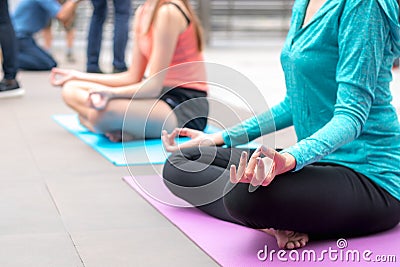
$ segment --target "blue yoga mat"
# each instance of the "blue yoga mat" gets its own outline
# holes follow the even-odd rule
[[[169,154],[169,153],[164,150],[161,139],[141,140],[122,143],[114,143],[108,140],[104,135],[91,133],[88,129],[81,125],[78,119],[78,116],[74,114],[69,114],[67,115],[53,115],[52,118],[59,124],[91,147],[116,166],[127,166],[155,164],[164,164],[165,161]],[[209,133],[214,133],[220,130],[220,129],[214,126],[208,125],[205,131]],[[252,142],[244,147],[256,148],[260,145],[258,143]],[[185,141],[189,138],[179,138],[180,143]]]

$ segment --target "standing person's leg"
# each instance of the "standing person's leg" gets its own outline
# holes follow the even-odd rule
[[[76,61],[74,56],[73,49],[75,39],[76,27],[76,15],[77,17],[76,10],[73,15],[73,19],[72,20],[68,25],[64,25],[64,28],[66,36],[65,36],[67,48],[66,54],[66,58],[69,63],[73,63]],[[66,0],[62,1],[65,2],[65,1]]]
[[[75,62],[75,58],[74,56],[73,49],[75,37],[75,27],[70,27],[72,28],[66,28],[66,38],[67,48],[66,57],[68,62],[73,63]]]
[[[48,25],[41,31],[44,41],[44,48],[49,54],[51,53],[53,37],[52,32],[52,21],[50,18]]]
[[[9,97],[20,96],[24,94],[24,91],[16,80],[17,70],[17,43],[15,33],[10,19],[7,0],[0,0],[0,46],[2,50],[3,61],[2,65],[4,76],[0,83],[0,97]]]
[[[18,63],[20,69],[29,70],[35,70],[39,71],[50,70],[58,65],[57,63],[51,55],[38,46],[32,37],[27,37],[23,38],[18,38]]]
[[[125,53],[128,40],[129,30],[129,23],[130,17],[132,10],[131,0],[114,0],[115,19],[114,24],[114,40],[113,49],[114,57],[113,62],[114,72],[122,72],[128,70],[125,62]]]
[[[99,58],[101,47],[103,32],[103,26],[106,19],[107,13],[107,0],[91,0],[93,7],[93,13],[91,19],[89,32],[88,36],[87,51],[87,72],[100,73],[101,71],[99,67]]]
[[[0,0],[0,45],[2,50],[3,60],[2,65],[4,73],[4,79],[10,80],[14,80],[16,78],[17,70],[17,57],[16,42],[15,33],[13,28],[11,22],[8,9],[8,0]]]
[[[265,187],[261,186],[255,192],[249,192],[249,184],[238,183],[231,192],[225,195],[224,200],[226,208],[232,216],[247,226],[257,229],[266,229],[270,228],[282,230],[289,230],[294,232],[278,231],[275,235],[281,247],[294,248],[304,246],[308,239],[307,234],[312,238],[336,238],[366,235],[389,229],[397,225],[400,220],[400,202],[365,176],[345,167],[333,165],[314,164],[306,167],[299,172],[287,173],[277,176],[270,185]],[[306,235],[297,235],[292,233],[305,233]]]
[[[223,203],[223,197],[225,188],[229,181],[229,169],[232,164],[238,165],[243,149],[212,147],[192,147],[174,153],[170,156],[165,164],[163,171],[164,182],[171,192],[210,215],[223,220],[241,224],[240,222],[231,216],[226,210]]]

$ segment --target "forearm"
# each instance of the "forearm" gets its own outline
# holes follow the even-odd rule
[[[139,83],[141,79],[135,78],[128,72],[119,73],[115,74],[101,74],[93,73],[79,72],[75,72],[73,76],[73,80],[77,80],[97,83],[105,86],[112,87],[122,87],[127,86],[131,84]]]
[[[155,79],[151,79],[149,80],[144,80],[140,82],[124,86],[116,87],[112,88],[113,94],[113,98],[127,98],[144,99],[148,99],[150,98],[155,99],[159,97],[161,93],[162,89],[162,84],[161,84]]]

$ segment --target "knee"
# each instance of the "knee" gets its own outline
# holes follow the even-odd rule
[[[186,184],[184,180],[184,174],[183,176],[180,170],[181,154],[176,152],[171,155],[165,163],[163,169],[163,181],[165,185],[169,190],[172,193],[177,196],[184,199],[187,194],[185,188]]]
[[[114,4],[115,17],[117,18],[121,16],[125,19],[129,19],[132,9],[132,5],[130,0],[126,0],[124,1],[120,1],[120,3],[116,4]]]
[[[252,207],[247,203],[248,185],[249,184],[240,183],[235,185],[229,184],[227,187],[226,192],[223,199],[226,210],[234,217],[237,218],[241,218],[246,217],[246,213],[248,213]]]
[[[164,164],[163,173],[164,180],[168,181],[171,184],[179,186],[190,187],[194,187],[203,185],[203,180],[202,182],[198,175],[202,171],[197,171],[200,167],[194,162],[193,156],[196,152],[196,148],[187,148],[175,152],[170,155]]]
[[[163,178],[167,181],[171,183],[177,184],[181,184],[179,177],[182,177],[181,170],[180,166],[184,158],[182,154],[178,151],[179,152],[175,152],[171,155],[168,158],[164,165],[163,170]]]
[[[75,104],[77,96],[77,90],[79,90],[79,88],[78,84],[74,81],[69,81],[64,84],[61,93],[62,97],[64,101],[68,106],[72,106]]]
[[[92,19],[100,20],[101,21],[105,21],[107,14],[107,2],[106,0],[103,0],[99,1],[92,1],[93,8]]]
[[[62,89],[61,93],[63,101],[68,105],[71,106],[72,103],[75,95],[76,88],[73,84],[73,82],[66,82],[62,88]]]
[[[124,5],[118,6],[116,4],[115,9],[115,19],[117,20],[128,21],[130,16],[131,11],[131,7],[129,6],[122,6]]]
[[[249,184],[240,183],[235,185],[230,184],[227,188],[231,185],[231,190],[227,189],[226,190],[223,200],[225,208],[230,215],[234,218],[242,223],[247,226],[255,229],[262,228],[260,225],[260,217],[263,217],[263,223],[269,225],[273,225],[274,216],[272,206],[266,200],[264,192],[249,192]],[[265,216],[261,214],[267,209],[268,211],[271,207],[271,216],[267,216],[269,218],[264,218]],[[265,207],[268,206],[269,208]]]

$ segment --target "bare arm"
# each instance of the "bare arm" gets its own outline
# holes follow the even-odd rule
[[[174,53],[179,36],[186,28],[186,21],[177,10],[169,5],[165,5],[159,8],[153,28],[153,42],[152,53],[148,62],[149,72],[149,76],[154,78],[147,79],[137,83],[123,87],[115,88],[114,93],[114,97],[119,98],[130,98],[134,96],[137,98],[153,98],[158,96],[162,89],[166,71],[159,72],[169,67],[171,61]]]
[[[142,80],[147,64],[147,60],[144,56],[140,51],[137,42],[139,34],[137,26],[137,22],[141,8],[140,6],[136,12],[135,16],[135,20],[133,26],[135,33],[136,37],[134,41],[132,56],[132,61],[128,70],[125,72],[114,74],[103,74],[89,73],[72,70],[58,69],[56,68],[52,70],[52,82],[54,85],[61,86],[66,82],[70,80],[77,80],[97,83],[109,87],[122,87],[140,82]],[[56,76],[62,76],[62,78],[56,78]]]

